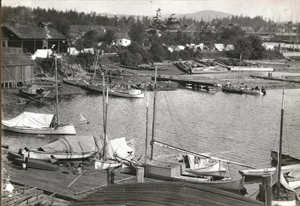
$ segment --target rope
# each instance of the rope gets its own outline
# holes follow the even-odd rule
[[[257,191],[250,196],[248,197],[250,198],[254,195],[259,192],[259,188]]]
[[[173,123],[177,138],[180,139],[178,133],[177,129],[175,125],[174,119],[171,113],[170,108],[168,103],[168,99],[167,99],[165,91],[164,93],[163,91],[164,95],[165,99],[166,99],[168,110],[172,120],[172,124]],[[181,141],[179,141],[181,148],[182,146]],[[181,124],[180,117],[179,119],[179,120]],[[173,106],[174,108],[174,103]],[[178,117],[178,114],[177,115]]]

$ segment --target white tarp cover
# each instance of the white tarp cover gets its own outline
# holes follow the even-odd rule
[[[2,124],[9,127],[20,127],[37,128],[41,128],[50,127],[50,125],[54,116],[54,114],[43,114],[39,113],[23,112],[23,113],[16,117],[12,119],[8,120],[2,120]]]
[[[105,157],[108,159],[116,159],[116,157],[119,157],[125,159],[131,159],[134,152],[134,148],[129,147],[126,142],[125,137],[121,137],[121,138],[114,139],[107,142],[106,150],[105,153]]]
[[[66,136],[54,142],[48,144],[41,147],[42,150],[51,153],[56,152],[77,153],[79,154],[91,152],[98,152],[103,145],[100,139],[98,139],[91,135],[86,135],[88,136]]]
[[[35,60],[37,58],[47,58],[53,53],[51,49],[37,49],[37,50],[33,56],[32,54],[32,60]]]
[[[215,44],[215,50],[219,51],[223,51],[224,49],[224,44]]]

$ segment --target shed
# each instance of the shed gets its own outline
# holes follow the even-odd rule
[[[21,48],[2,48],[1,57],[1,84],[2,88],[9,88],[18,86],[18,84],[27,81],[33,80],[34,76],[34,64],[32,60],[31,62],[31,56],[23,53]]]
[[[2,25],[2,33],[8,37],[8,47],[17,47],[22,48],[23,52],[28,53],[34,53],[38,49],[46,49],[51,48],[59,52],[66,50],[67,46],[67,41],[66,37],[50,24],[48,23],[40,23],[36,26],[22,26],[17,23],[13,25]]]
[[[228,44],[225,48],[225,49],[223,50],[228,51],[234,50],[234,45],[230,44]]]

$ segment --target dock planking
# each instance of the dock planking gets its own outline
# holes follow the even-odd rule
[[[107,184],[107,174],[106,170],[95,170],[91,165],[87,168],[85,170],[84,174],[79,177],[72,185],[71,183],[80,175],[73,174],[69,167],[61,167],[56,171],[51,171],[28,168],[28,170],[24,170],[20,167],[15,165],[11,165],[10,170],[10,180],[12,184],[25,185],[32,187],[36,187],[42,190],[46,193],[51,194],[55,193],[56,197],[71,201],[72,200],[79,200],[93,192],[92,188],[96,188]],[[131,177],[131,175],[123,174],[115,170],[115,181],[119,181],[126,178]],[[131,180],[135,182],[135,179]]]

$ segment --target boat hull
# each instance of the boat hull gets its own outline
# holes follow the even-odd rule
[[[272,167],[274,168],[257,169],[247,170],[239,170],[239,172],[242,176],[257,177],[262,177],[264,175],[273,175],[276,169],[276,167]],[[282,173],[284,173],[284,174],[289,172],[295,168],[299,167],[299,164],[292,164],[294,165],[290,165],[282,166],[281,169]]]
[[[300,159],[295,158],[290,156],[286,154],[282,154],[282,160],[281,165],[287,165],[300,163]],[[278,152],[274,151],[271,151],[271,156],[273,161],[278,162]]]
[[[42,160],[29,159],[27,163],[27,167],[30,168],[45,170],[52,171],[57,171],[59,169],[58,165],[51,164],[50,162],[40,161]],[[12,163],[18,166],[22,167],[22,165],[24,161],[22,157],[18,157],[20,158],[15,158]]]
[[[44,127],[46,128],[38,128],[20,127],[9,127],[5,125],[2,124],[2,130],[6,130],[19,133],[32,134],[45,134],[52,135],[50,134],[56,135],[60,134],[65,135],[72,135],[76,134],[76,131],[74,126],[72,125],[68,125],[60,126],[56,128]]]
[[[76,153],[60,152],[56,152],[48,153],[50,152],[39,151],[36,149],[30,149],[30,159],[47,161],[51,162],[50,161],[51,157],[49,156],[53,155],[56,159],[61,160],[67,160],[82,159],[87,158],[95,154],[94,152],[88,152],[80,154]],[[13,160],[18,158],[22,158],[22,156],[14,152],[9,151],[7,155],[8,160],[13,161]]]

